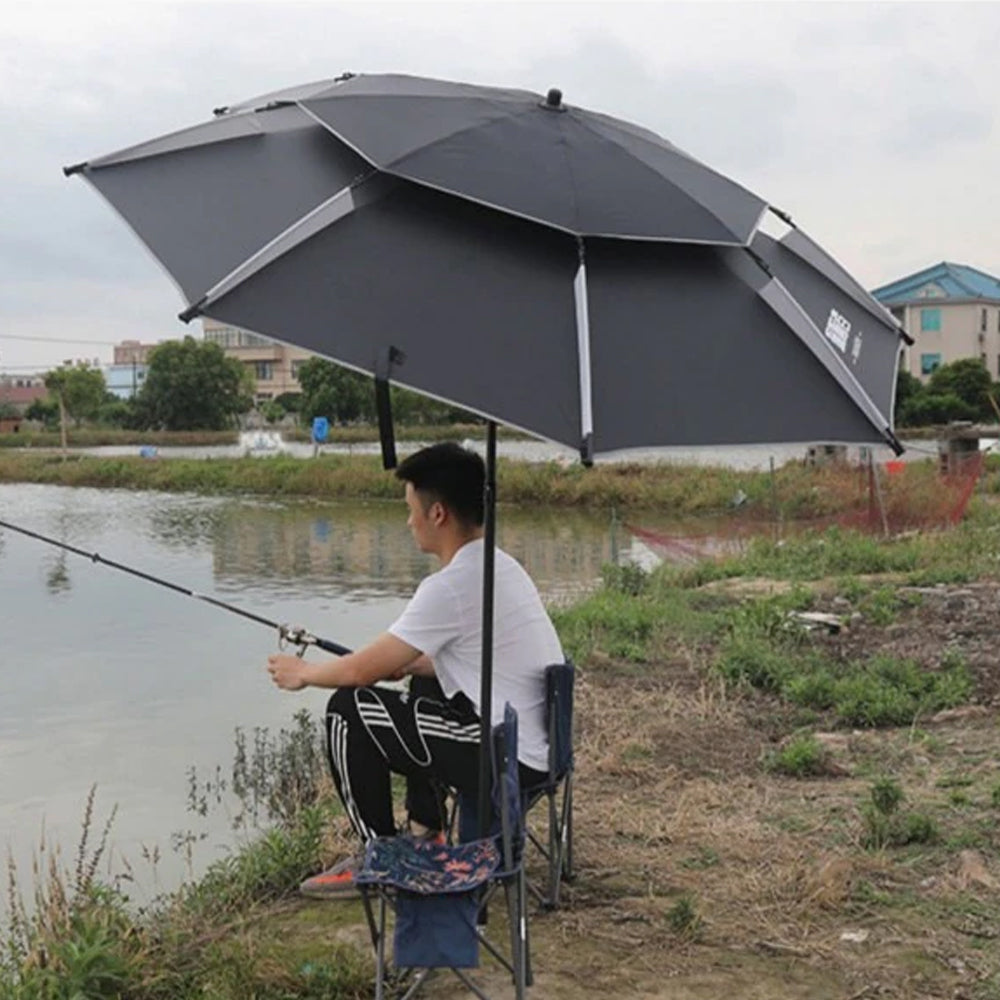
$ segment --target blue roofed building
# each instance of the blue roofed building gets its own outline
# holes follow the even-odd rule
[[[994,379],[1000,377],[1000,279],[970,266],[942,262],[873,290],[871,294],[900,321],[915,343],[905,346],[901,367],[925,381],[938,366],[964,358],[979,358]]]

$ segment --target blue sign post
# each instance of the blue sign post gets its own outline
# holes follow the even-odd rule
[[[323,416],[319,416],[314,418],[312,426],[312,438],[314,446],[313,454],[316,458],[319,453],[319,447],[320,443],[326,441],[329,433],[329,422],[327,417]]]
[[[319,416],[314,418],[312,426],[312,438],[315,443],[320,443],[326,441],[329,431],[329,423],[327,418],[323,416]]]

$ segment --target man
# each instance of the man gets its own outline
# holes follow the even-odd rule
[[[367,647],[343,657],[316,664],[283,653],[269,656],[268,669],[277,687],[292,691],[308,686],[336,688],[326,711],[328,746],[334,781],[353,827],[364,841],[396,833],[389,778],[392,771],[407,776],[407,807],[412,828],[426,836],[440,836],[443,826],[441,787],[460,789],[476,799],[478,772],[483,559],[483,492],[485,472],[481,457],[450,442],[419,450],[401,463],[395,473],[404,482],[410,532],[419,548],[436,556],[441,568],[423,580],[399,618]],[[519,714],[519,756],[522,780],[526,787],[541,780],[547,767],[544,668],[564,659],[559,640],[532,581],[515,559],[498,549],[495,556],[495,592],[493,724],[501,722],[504,704],[509,701]],[[354,889],[351,859],[304,883],[303,891],[334,895]],[[374,686],[378,681],[413,676],[409,692]]]

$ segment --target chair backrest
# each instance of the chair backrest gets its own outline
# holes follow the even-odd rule
[[[500,819],[501,848],[504,868],[509,871],[519,862],[523,851],[525,835],[518,759],[517,755],[518,720],[516,711],[509,703],[505,705],[503,722],[493,728],[493,753],[494,807]]]
[[[546,703],[548,716],[547,723],[549,738],[549,778],[553,781],[560,781],[573,765],[573,723],[575,667],[571,660],[562,663],[550,665],[545,670]]]

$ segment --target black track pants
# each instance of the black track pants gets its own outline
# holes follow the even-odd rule
[[[435,679],[413,677],[409,692],[379,687],[338,689],[329,700],[326,718],[327,744],[333,777],[351,823],[364,840],[396,834],[389,775],[393,772],[407,776],[407,808],[411,819],[437,831],[445,827],[443,788],[457,788],[474,797],[477,793],[480,721],[471,702],[462,693],[447,701]]]

